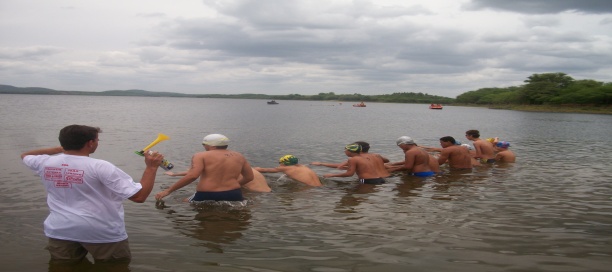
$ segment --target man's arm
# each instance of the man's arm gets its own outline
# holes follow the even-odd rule
[[[173,176],[173,177],[176,176],[184,176],[189,172],[187,171],[179,172],[175,173],[171,171],[164,172],[164,175]]]
[[[414,153],[409,151],[405,153],[405,162],[402,168],[404,170],[406,170],[411,171],[414,165],[415,157]]]
[[[197,158],[197,154],[192,157],[192,165],[186,174],[182,178],[165,190],[156,194],[156,200],[160,200],[164,197],[177,190],[189,184],[195,180],[201,175],[204,168],[203,159],[201,158]]]
[[[25,152],[21,154],[21,159],[23,160],[25,156],[32,155],[52,155],[56,154],[61,153],[64,151],[62,147],[61,146],[57,146],[59,147],[45,148],[32,150]]]
[[[475,151],[475,153],[473,155],[474,158],[481,158],[483,153],[482,150],[482,144],[484,144],[480,141],[474,141],[473,143]]]
[[[250,182],[254,179],[253,169],[248,162],[246,159],[241,172],[241,177],[238,181],[241,186],[242,186]]]
[[[441,165],[447,162],[447,159],[448,161],[450,151],[446,149],[443,149],[440,154],[438,158],[438,164]]]
[[[314,162],[310,163],[310,165],[323,166],[332,168],[336,168],[341,169],[346,167],[347,163],[346,161],[342,163],[330,163],[318,162]]]
[[[325,174],[324,177],[349,177],[354,175],[356,171],[356,159],[352,158],[349,158],[348,163],[348,168],[346,172],[337,174]]]
[[[252,168],[260,172],[265,173],[275,173],[283,171],[278,168],[279,167],[275,168],[264,168],[258,167],[254,167]]]
[[[129,200],[139,203],[143,203],[150,194],[153,188],[157,170],[161,163],[163,159],[163,155],[158,153],[149,154],[149,151],[144,153],[146,167],[140,181],[142,188],[136,193],[129,198]]]

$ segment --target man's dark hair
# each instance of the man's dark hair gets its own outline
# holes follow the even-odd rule
[[[451,142],[449,143],[455,144],[456,140],[452,137],[450,136],[447,136],[440,138],[440,141],[447,142]]]
[[[468,130],[467,132],[466,130],[466,135],[469,135],[473,137],[478,138],[480,137],[480,134],[478,130]]]
[[[364,141],[356,141],[355,143],[361,146],[362,150],[363,153],[367,153],[368,152],[370,147],[369,143],[368,143]]]
[[[59,137],[59,141],[64,150],[79,150],[83,148],[88,141],[94,140],[99,136],[97,135],[103,131],[98,127],[93,127],[81,125],[69,125],[60,130]]]

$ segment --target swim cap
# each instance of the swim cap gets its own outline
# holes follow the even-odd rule
[[[203,138],[203,144],[211,146],[226,146],[229,144],[229,140],[226,136],[219,134],[209,134]]]
[[[396,140],[396,144],[399,146],[400,144],[415,145],[415,143],[412,138],[411,138],[407,136],[401,136]]]
[[[497,143],[499,140],[499,138],[497,137],[493,138],[487,138],[486,141],[493,143]]]
[[[469,144],[462,144],[460,145],[468,149],[469,150],[473,150],[473,146],[472,148]]]
[[[279,159],[279,163],[280,163],[287,166],[294,165],[298,163],[298,159],[295,156],[291,155],[285,155]]]
[[[463,144],[459,141],[455,140],[454,144],[457,145],[461,145]]]
[[[502,142],[498,142],[497,141],[496,146],[502,148],[506,148],[510,147],[510,143],[506,141],[500,141]]]
[[[362,151],[362,147],[359,145],[354,143],[346,146],[345,149],[351,152],[356,153],[360,153]]]

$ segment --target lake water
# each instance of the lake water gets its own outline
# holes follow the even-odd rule
[[[350,102],[278,101],[280,105],[268,105],[261,100],[69,96],[0,95],[0,149],[2,153],[0,168],[0,213],[2,217],[0,257],[2,271],[47,271],[49,258],[41,225],[48,213],[44,190],[37,176],[21,163],[18,155],[27,150],[58,145],[57,136],[62,127],[72,124],[99,126],[103,129],[98,150],[91,156],[112,162],[137,179],[142,175],[143,159],[135,154],[163,132],[172,138],[155,146],[180,170],[187,169],[192,153],[202,150],[201,138],[208,133],[223,133],[231,139],[230,149],[243,153],[253,166],[274,167],[281,155],[294,154],[303,164],[315,161],[340,162],[346,159],[342,148],[353,141],[364,140],[372,145],[370,152],[382,154],[394,161],[403,160],[403,154],[394,141],[401,135],[411,136],[419,145],[438,146],[440,137],[450,135],[465,143],[464,132],[469,129],[480,129],[483,138],[498,137],[511,142],[518,159],[511,165],[478,168],[471,174],[445,174],[426,180],[398,175],[388,178],[387,184],[367,187],[357,184],[356,177],[323,179],[324,187],[312,188],[288,180],[279,174],[266,174],[272,193],[245,192],[247,206],[193,206],[179,201],[194,191],[195,183],[167,196],[164,206],[156,207],[153,195],[178,180],[159,171],[154,191],[144,205],[125,201],[126,221],[133,256],[130,271],[316,271],[321,272],[368,271],[610,271],[612,266],[612,115],[537,113],[448,106],[441,110],[429,110],[428,105],[368,103],[366,108],[352,107]],[[320,176],[339,170],[311,166]]]

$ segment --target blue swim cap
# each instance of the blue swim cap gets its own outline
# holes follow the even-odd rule
[[[500,141],[502,142],[498,142],[497,141],[496,146],[502,148],[506,148],[510,147],[510,143],[506,141]]]

